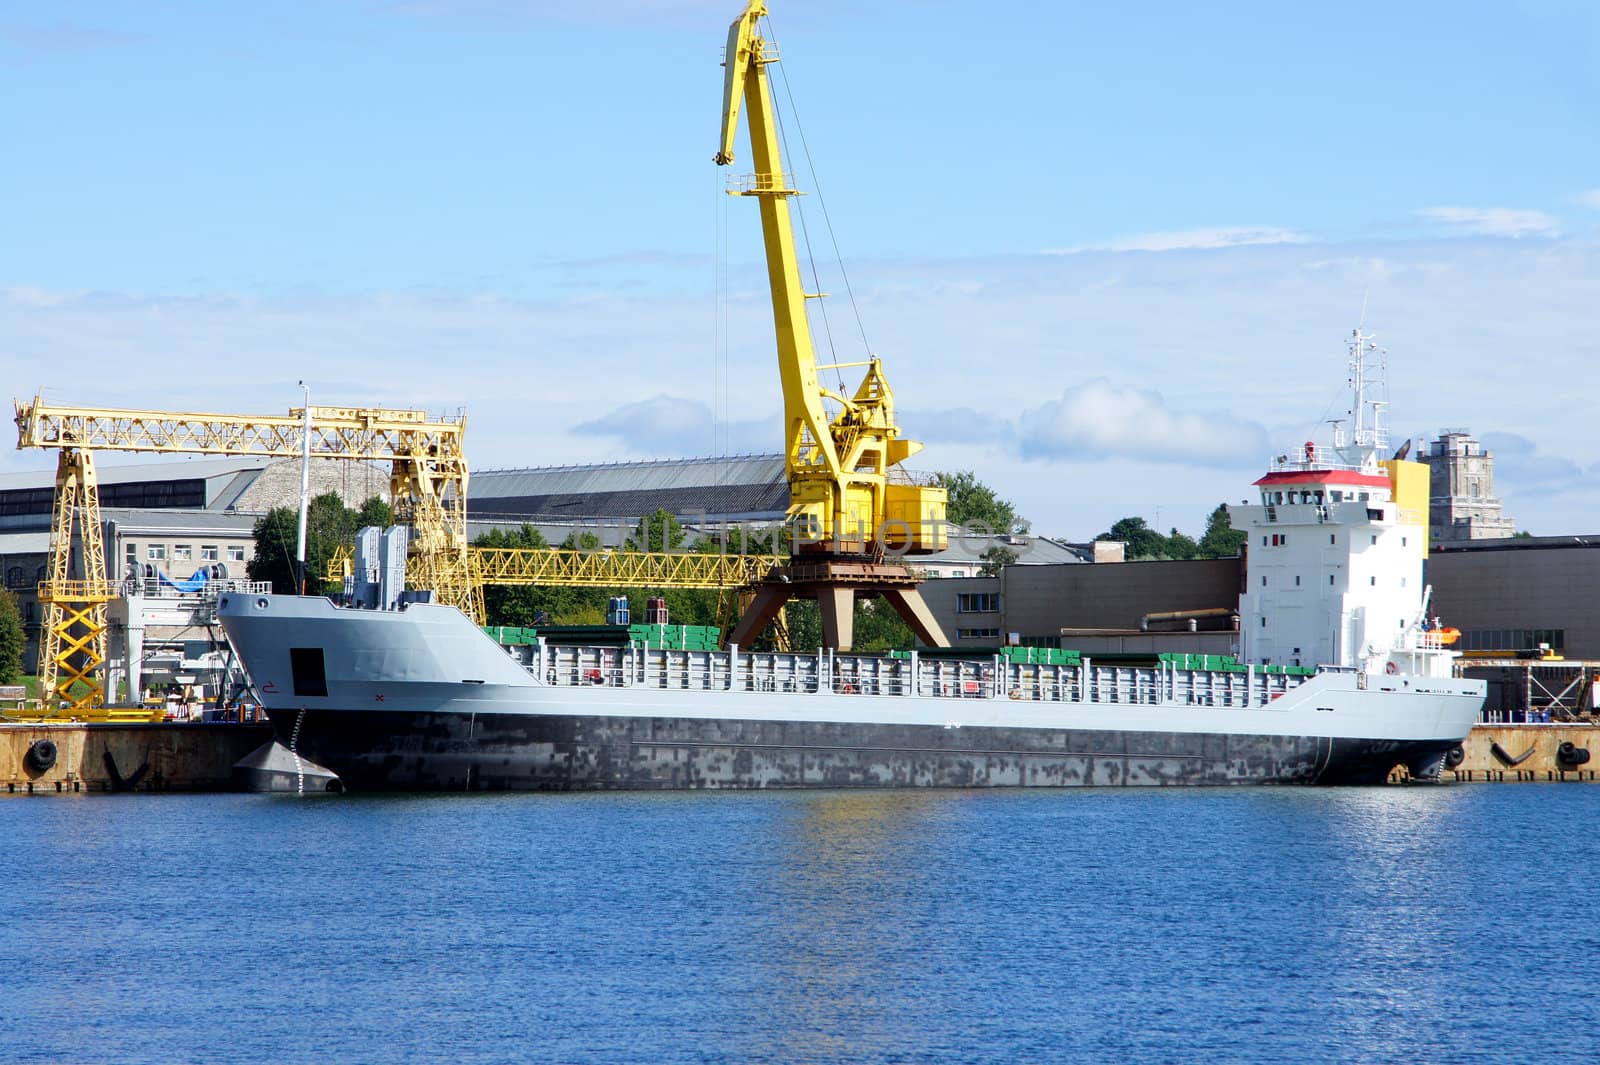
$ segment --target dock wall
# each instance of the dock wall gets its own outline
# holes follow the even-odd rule
[[[1489,724],[1476,726],[1462,745],[1464,760],[1452,770],[1447,769],[1442,778],[1465,782],[1594,781],[1600,773],[1600,725],[1592,723],[1576,724]],[[1589,750],[1592,758],[1585,764],[1574,766],[1560,757],[1562,744],[1571,743],[1573,750]]]
[[[0,726],[0,795],[15,794],[132,791],[234,791],[233,765],[272,737],[270,726],[231,724],[151,724],[20,724]],[[54,744],[54,765],[41,769],[28,754],[39,740]]]

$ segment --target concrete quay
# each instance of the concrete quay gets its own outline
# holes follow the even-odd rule
[[[33,724],[0,724],[0,795],[130,792],[217,792],[238,790],[233,765],[271,739],[271,727],[265,724],[211,723],[94,723]]]
[[[1445,771],[1442,779],[1470,783],[1552,781],[1595,781],[1600,770],[1600,723],[1584,722],[1541,724],[1484,724],[1475,727],[1462,745],[1462,758],[1459,764]]]

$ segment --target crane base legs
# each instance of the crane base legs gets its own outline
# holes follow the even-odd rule
[[[853,642],[854,601],[859,597],[882,596],[925,646],[948,647],[948,641],[919,592],[920,580],[900,567],[864,562],[830,561],[797,563],[775,570],[772,577],[756,587],[754,600],[725,640],[728,644],[748,648],[792,598],[815,598],[820,608],[824,645],[835,650],[849,650]]]

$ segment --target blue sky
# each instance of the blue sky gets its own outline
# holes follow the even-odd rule
[[[1498,448],[1508,511],[1535,532],[1593,532],[1600,449],[1589,430],[1600,323],[1600,19],[1590,2],[1149,5],[772,2],[789,83],[872,347],[885,357],[910,433],[928,441],[925,468],[971,467],[1013,497],[1042,531],[1088,537],[1127,512],[1193,528],[1216,500],[1240,498],[1262,460],[1314,427],[1343,383],[1342,341],[1369,292],[1368,324],[1390,349],[1396,431],[1468,425]],[[384,402],[469,411],[476,464],[513,465],[776,448],[778,400],[754,208],[722,195],[725,173],[710,163],[717,134],[722,36],[738,2],[621,0],[602,6],[510,0],[224,4],[23,3],[0,10],[0,130],[12,151],[0,178],[0,374],[18,397],[44,386],[59,401],[277,411],[295,402],[304,375],[324,402]],[[836,297],[829,312],[841,347],[855,336],[849,305]],[[7,453],[3,469],[45,467],[49,456]],[[836,270],[824,266],[824,287],[843,296]]]

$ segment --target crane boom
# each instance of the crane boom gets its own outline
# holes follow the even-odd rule
[[[768,13],[765,0],[751,0],[730,27],[727,41],[720,145],[714,160],[719,166],[732,164],[741,105],[746,114],[755,173],[734,183],[730,193],[758,198],[774,317],[778,362],[785,409],[786,462],[790,491],[789,517],[805,550],[831,555],[867,555],[889,550],[898,553],[926,553],[945,549],[945,490],[890,480],[890,469],[922,449],[922,444],[902,437],[894,418],[893,394],[877,357],[856,364],[868,368],[860,386],[849,396],[822,387],[806,310],[807,294],[802,283],[788,201],[799,192],[790,186],[784,172],[777,120],[766,69],[778,57],[759,34],[759,20]],[[831,417],[824,400],[833,402],[840,411]]]
[[[795,596],[818,599],[827,645],[842,649],[851,645],[854,600],[859,595],[881,594],[925,642],[940,647],[948,643],[916,589],[921,578],[902,566],[884,564],[886,554],[924,554],[946,549],[946,491],[941,487],[916,484],[897,466],[923,446],[902,436],[895,420],[893,395],[879,359],[869,353],[863,362],[818,365],[807,315],[807,299],[822,298],[803,289],[788,200],[798,194],[785,176],[778,122],[766,69],[778,54],[760,34],[760,21],[767,13],[766,0],[750,0],[728,29],[719,145],[714,161],[721,166],[732,164],[741,108],[746,115],[755,174],[730,183],[729,193],[757,198],[763,234],[785,417],[785,453],[794,558],[760,585],[749,609],[729,637],[743,647]],[[863,365],[867,370],[853,394],[830,390],[819,383],[819,370]]]

